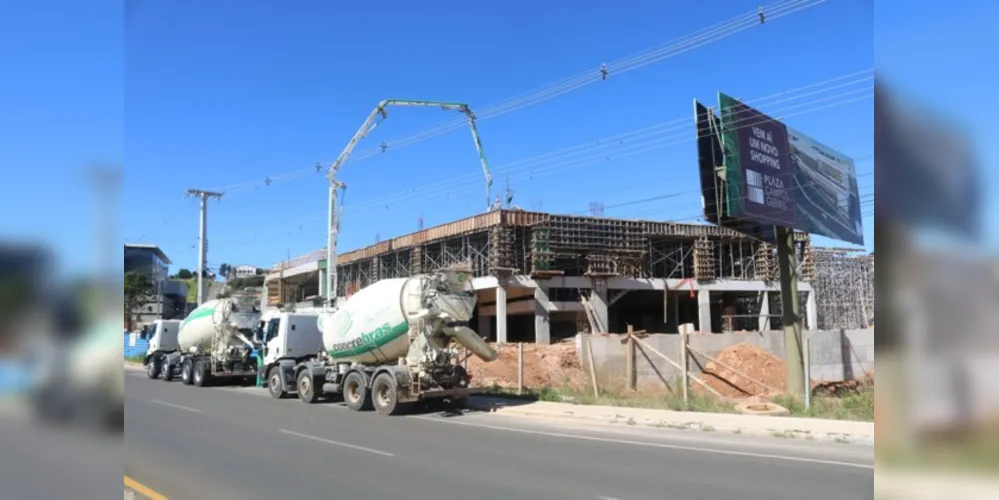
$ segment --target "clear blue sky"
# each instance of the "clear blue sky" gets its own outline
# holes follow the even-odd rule
[[[183,198],[184,189],[229,187],[229,196],[209,207],[210,263],[268,265],[325,245],[326,182],[317,173],[266,186],[263,182],[334,160],[378,100],[390,98],[462,101],[477,109],[653,47],[755,9],[759,1],[665,2],[482,2],[441,1],[430,7],[397,1],[351,3],[304,1],[292,4],[222,0],[210,2],[129,1],[124,30],[111,4],[96,3],[88,10],[60,1],[59,20],[25,17],[31,7],[5,7],[23,15],[0,20],[1,43],[32,47],[31,54],[7,62],[13,71],[33,74],[32,82],[0,81],[8,115],[0,131],[15,140],[0,155],[1,163],[31,165],[14,171],[13,184],[46,189],[55,201],[13,221],[14,234],[28,234],[40,227],[59,230],[58,248],[87,243],[91,200],[80,195],[79,179],[48,186],[51,177],[72,178],[74,170],[59,167],[97,159],[125,162],[121,238],[159,244],[174,261],[173,270],[196,265],[197,201]],[[825,3],[535,105],[478,123],[486,153],[496,174],[495,195],[506,186],[505,164],[590,141],[595,148],[581,155],[578,169],[542,159],[509,175],[515,205],[544,211],[585,212],[591,200],[604,203],[607,215],[696,221],[700,212],[692,126],[650,138],[680,137],[646,153],[621,156],[595,140],[690,116],[693,97],[712,103],[718,90],[749,100],[874,67],[875,21],[878,15],[871,0],[830,0]],[[348,250],[415,230],[421,214],[427,227],[480,212],[485,204],[478,162],[466,127],[344,167],[341,178],[349,184],[340,249]],[[862,200],[873,191],[872,99],[787,118],[786,122],[857,159]],[[397,109],[357,150],[365,151],[457,116],[440,110]],[[611,208],[628,201],[684,191],[675,198]],[[451,188],[433,187],[456,177],[472,178]],[[873,248],[873,224],[865,219],[867,248]],[[61,87],[58,95],[45,92],[49,85]],[[83,266],[87,252],[74,257]],[[18,191],[14,199],[36,195]]]

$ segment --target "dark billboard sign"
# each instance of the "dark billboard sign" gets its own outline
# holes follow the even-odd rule
[[[727,181],[726,197],[729,217],[748,220],[762,224],[791,228],[796,226],[794,174],[789,160],[787,130],[783,124],[724,94],[719,93],[725,163]]]
[[[695,101],[695,119],[697,128],[699,167],[706,220],[772,242],[775,227],[782,227],[863,245],[863,238],[857,181],[853,160],[768,116],[723,93],[719,93],[720,119],[708,108]]]

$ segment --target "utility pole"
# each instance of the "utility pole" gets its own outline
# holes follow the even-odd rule
[[[776,228],[776,237],[780,283],[781,288],[782,322],[784,333],[787,370],[787,389],[792,395],[803,396],[806,389],[802,348],[802,333],[803,329],[798,290],[798,274],[795,260],[794,237],[793,230],[785,228]]]
[[[204,281],[205,268],[207,257],[207,199],[212,198],[220,199],[222,196],[222,192],[213,192],[196,189],[188,189],[184,195],[188,197],[193,196],[198,196],[200,203],[199,251],[198,270],[198,284],[197,303],[199,307],[204,301]]]

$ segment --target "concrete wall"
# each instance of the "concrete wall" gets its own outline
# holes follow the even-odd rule
[[[859,330],[810,331],[811,378],[817,381],[839,381],[861,377],[865,372],[874,369],[874,336],[873,329]],[[708,355],[715,356],[727,347],[744,342],[754,345],[781,358],[785,357],[783,331],[733,333],[706,335],[692,335],[689,339],[690,346]],[[623,336],[591,336],[594,361],[598,379],[602,384],[623,385],[626,372],[627,345],[622,342]],[[638,349],[636,355],[637,382],[640,387],[662,387],[664,383],[672,384],[680,375],[680,370],[650,351]],[[675,334],[653,334],[642,339],[650,346],[669,357],[675,362],[680,363],[681,351],[680,336]],[[581,344],[583,336],[576,336],[576,345],[584,370],[589,370],[588,358]],[[690,373],[700,373],[703,368],[700,363],[707,363],[698,356],[690,356]]]

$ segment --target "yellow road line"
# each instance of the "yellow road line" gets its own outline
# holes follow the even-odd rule
[[[151,500],[168,500],[167,497],[157,492],[142,484],[127,476],[124,476],[124,486],[125,486],[146,497]]]

